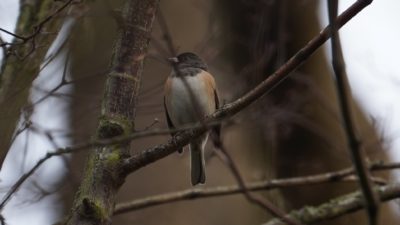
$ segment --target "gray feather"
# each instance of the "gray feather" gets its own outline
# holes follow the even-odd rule
[[[190,144],[191,164],[191,181],[192,185],[195,185],[200,183],[204,184],[205,182],[205,165],[204,156],[202,148],[203,143],[196,142]]]

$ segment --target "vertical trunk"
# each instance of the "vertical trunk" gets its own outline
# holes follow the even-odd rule
[[[70,50],[71,59],[69,68],[71,79],[74,83],[71,92],[71,101],[69,109],[71,133],[72,142],[76,144],[85,142],[91,139],[96,130],[98,119],[101,113],[100,111],[102,94],[106,77],[104,74],[109,68],[110,57],[112,54],[112,46],[116,36],[117,27],[114,19],[110,16],[101,16],[97,17],[89,16],[85,16],[75,23],[71,33]],[[82,176],[83,167],[87,158],[89,151],[82,151],[71,155],[68,173],[64,178],[67,188],[63,189],[63,202],[66,209],[71,208],[72,203],[71,201],[79,187],[79,182]],[[111,5],[105,5],[105,1],[97,1],[90,4],[90,10],[86,13],[89,15],[108,15],[112,8],[110,7],[121,7],[121,1],[113,1]]]
[[[131,133],[134,129],[134,120],[136,109],[136,101],[140,84],[143,65],[143,61],[147,53],[147,49],[153,22],[158,5],[158,0],[141,1],[139,0],[127,0],[124,5],[122,19],[118,20],[120,28],[114,47],[114,51],[112,59],[110,71],[107,75],[105,90],[101,112],[100,122],[97,129],[97,138],[111,138],[115,136]],[[73,208],[67,223],[70,224],[110,224],[115,202],[115,198],[118,190],[125,180],[125,175],[121,173],[120,168],[122,161],[130,155],[129,150],[129,144],[123,143],[117,145],[99,148],[96,149],[90,156],[86,166],[86,171],[79,190],[74,202]]]

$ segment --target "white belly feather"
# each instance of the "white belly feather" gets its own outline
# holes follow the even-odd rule
[[[208,99],[210,97],[204,82],[200,79],[201,75],[195,76],[187,76],[185,77],[187,85],[186,86],[181,78],[175,77],[171,77],[171,83],[169,99],[167,99],[167,109],[171,118],[173,124],[176,126],[195,123],[199,121],[199,117],[204,117],[211,114],[215,111],[215,105],[214,98]],[[187,86],[189,86],[192,93],[196,100],[197,108],[193,103]],[[195,109],[201,109],[201,111],[197,110]]]

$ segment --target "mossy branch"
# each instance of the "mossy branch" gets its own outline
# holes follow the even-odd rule
[[[336,218],[343,215],[357,211],[366,207],[362,193],[359,191],[330,200],[329,202],[322,204],[318,206],[306,206],[298,210],[294,210],[286,216],[301,222],[305,224],[315,224],[319,222],[328,220]],[[389,184],[376,189],[382,201],[386,201],[394,199],[400,197],[400,184]],[[262,225],[284,225],[287,224],[278,219],[274,219]]]
[[[134,121],[144,59],[147,52],[153,22],[159,1],[157,0],[126,0],[123,7],[122,17],[118,21],[119,32],[114,45],[113,56],[111,62],[110,70],[107,76],[100,120],[97,131],[97,139],[111,139],[116,137],[130,135],[134,130]],[[105,225],[111,223],[111,217],[114,210],[115,200],[118,190],[125,180],[126,174],[121,172],[121,166],[124,160],[130,157],[129,148],[129,142],[123,142],[112,145],[97,147],[91,154],[87,163],[83,180],[74,201],[73,208],[67,221],[67,224],[92,225]]]

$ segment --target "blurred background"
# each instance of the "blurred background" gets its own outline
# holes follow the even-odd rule
[[[11,133],[14,141],[0,173],[0,192],[5,193],[15,181],[47,152],[58,148],[86,142],[94,136],[99,116],[105,77],[108,68],[117,27],[115,15],[119,13],[122,1],[109,1],[102,0],[78,5],[62,16],[54,17],[62,22],[62,29],[56,33],[46,57],[43,61],[39,75],[30,83],[24,83],[17,87],[31,93],[25,97],[19,95],[11,96],[9,102],[24,102],[17,126],[7,126],[8,117],[0,115],[0,134]],[[302,66],[268,95],[260,99],[223,126],[223,141],[237,164],[246,181],[303,176],[342,169],[351,165],[338,107],[329,54],[329,45],[325,44]],[[170,29],[170,33],[179,52],[194,51],[205,59],[217,81],[221,103],[231,102],[251,89],[267,77],[303,46],[327,24],[326,1],[308,0],[218,0],[171,0],[160,2],[160,9]],[[394,161],[400,157],[396,152],[400,147],[400,104],[395,104],[399,98],[400,70],[397,66],[397,54],[400,50],[400,32],[395,24],[400,18],[398,12],[400,4],[397,0],[375,1],[340,31],[350,83],[353,93],[354,115],[361,140],[370,160]],[[2,213],[8,224],[51,224],[60,220],[69,210],[80,182],[87,151],[76,154],[52,158],[24,184]],[[269,215],[258,207],[249,203],[241,194],[173,203],[114,216],[112,224],[241,224],[261,224],[269,219]],[[135,128],[141,130],[167,127],[163,106],[163,84],[171,69],[162,59],[168,56],[162,32],[156,19],[149,51],[145,64]],[[173,154],[130,175],[119,192],[119,202],[190,188],[188,153],[181,155]],[[286,211],[306,205],[315,205],[356,189],[357,184],[345,182],[283,189],[259,193]],[[203,187],[236,184],[230,170],[212,153],[212,144],[207,146],[207,182]],[[0,4],[0,28],[14,32],[20,8],[18,1],[2,0]],[[148,137],[131,142],[131,152],[137,152],[168,140],[168,135],[161,137]],[[400,218],[398,205],[385,203],[382,210],[381,224],[395,224]],[[350,225],[366,224],[365,212],[357,212],[323,224]],[[340,9],[345,10],[353,1],[341,0]],[[12,36],[0,31],[1,39],[11,42]],[[395,174],[379,173],[383,177],[396,181]]]

